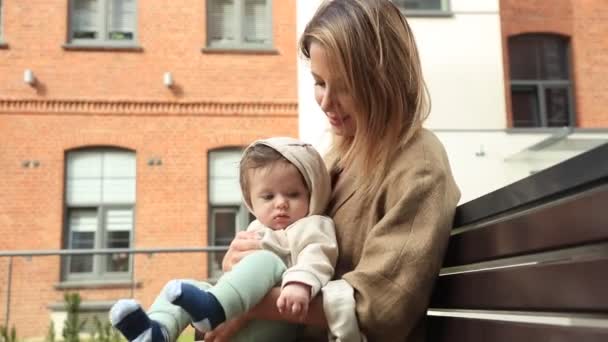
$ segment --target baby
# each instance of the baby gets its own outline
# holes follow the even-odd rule
[[[191,322],[197,330],[206,332],[252,308],[278,283],[281,287],[281,293],[277,301],[278,311],[298,317],[306,317],[309,302],[332,277],[338,252],[333,222],[329,217],[322,216],[328,203],[331,190],[329,175],[321,157],[312,146],[291,138],[272,138],[255,142],[245,150],[240,165],[240,184],[243,197],[248,208],[256,218],[246,229],[257,233],[260,238],[262,249],[243,258],[231,271],[224,274],[213,287],[201,282],[178,280],[170,281],[153,305],[154,309],[147,315],[135,300],[120,300],[110,310],[111,323],[130,341],[174,341],[185,326],[174,322]],[[268,335],[245,328],[245,333],[252,336],[241,336],[245,341],[260,340],[271,335],[276,339],[279,331],[288,331],[281,326],[287,323],[277,321],[257,326],[261,329],[268,330]]]

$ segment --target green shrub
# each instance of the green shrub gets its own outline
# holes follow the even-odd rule
[[[86,320],[81,321],[79,317],[80,312],[81,296],[77,293],[65,293],[64,298],[66,305],[67,317],[62,331],[62,335],[65,342],[80,342],[79,334],[86,322]]]
[[[123,341],[119,332],[113,328],[110,322],[103,322],[98,319],[98,317],[94,316],[93,321],[95,329],[92,339],[93,342],[119,342]]]
[[[55,342],[55,331],[54,322],[51,321],[47,335],[45,338],[45,342]]]
[[[18,341],[16,335],[16,328],[13,326],[10,330],[6,327],[4,326],[0,326],[0,342],[16,342]]]

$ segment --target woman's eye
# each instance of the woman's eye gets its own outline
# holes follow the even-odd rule
[[[315,81],[314,85],[317,86],[325,87],[323,86],[325,86],[325,82],[319,81]]]

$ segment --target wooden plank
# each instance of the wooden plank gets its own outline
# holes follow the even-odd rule
[[[608,143],[549,168],[462,205],[457,208],[454,225],[456,227],[464,226],[513,210],[540,202],[548,202],[566,194],[579,191],[597,182],[605,182],[608,178]]]
[[[590,191],[553,206],[544,207],[521,216],[490,224],[486,226],[454,235],[450,240],[443,267],[467,264],[493,259],[559,248],[608,240],[608,186],[604,186],[596,190]]]
[[[470,319],[441,317],[428,317],[428,341],[433,342],[513,342],[570,342],[574,341],[597,342],[603,342],[608,341],[608,329],[571,327],[564,327],[544,325]]]
[[[546,264],[439,276],[433,295],[431,307],[440,308],[486,309],[501,310],[603,312],[608,312],[608,297],[605,292],[608,287],[608,258],[596,260],[585,260],[552,264]]]

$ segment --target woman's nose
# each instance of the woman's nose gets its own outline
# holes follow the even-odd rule
[[[332,98],[333,95],[331,94],[326,90],[323,95],[322,98],[321,104],[321,108],[324,112],[328,112],[332,111],[333,103],[334,102]]]

